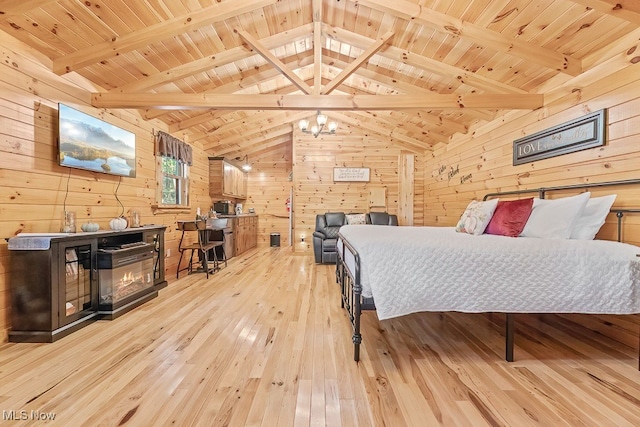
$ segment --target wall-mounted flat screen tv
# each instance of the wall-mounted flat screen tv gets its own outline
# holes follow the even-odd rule
[[[59,120],[59,164],[63,166],[122,176],[136,177],[136,147],[135,134],[60,103],[58,112]]]

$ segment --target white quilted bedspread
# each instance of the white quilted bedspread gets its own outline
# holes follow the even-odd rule
[[[640,313],[640,268],[639,247],[610,241],[551,240],[521,237],[517,238],[488,235],[475,236],[456,232],[450,227],[400,227],[365,225],[350,225],[341,227],[340,234],[360,253],[363,296],[374,298],[378,317],[382,320],[415,312],[426,311],[561,313],[596,313],[623,314]],[[348,264],[354,264],[346,252]],[[337,246],[342,253],[342,243]]]

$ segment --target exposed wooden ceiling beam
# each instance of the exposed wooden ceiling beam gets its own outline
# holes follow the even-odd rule
[[[110,90],[110,92],[134,92],[152,89],[170,83],[237,61],[256,55],[244,46],[238,46],[213,55],[183,64],[179,66],[144,77],[123,86]],[[288,42],[295,41],[308,36],[311,29],[311,25],[304,25],[281,33],[262,39],[262,43],[266,48],[271,49],[278,47]]]
[[[312,0],[313,18],[313,39],[314,61],[314,73],[313,94],[316,95],[320,94],[321,89],[322,57],[322,0]]]
[[[357,71],[357,75],[376,83],[386,86],[394,86],[401,92],[407,94],[411,94],[419,96],[424,95],[431,95],[433,92],[429,90],[404,81],[401,75],[394,77],[386,76],[378,72],[371,71],[361,66]],[[432,114],[425,112],[413,112],[416,114],[420,113],[420,119],[430,124],[447,129],[452,132],[467,133],[468,127],[462,123],[444,118],[436,114]],[[324,56],[339,66],[343,66],[343,62],[339,55],[332,52]]]
[[[189,142],[207,139],[204,145],[205,149],[217,155],[232,153],[246,153],[248,146],[264,146],[266,139],[274,136],[291,139],[290,130],[297,125],[298,120],[309,115],[308,110],[294,115],[287,112],[281,118],[274,120],[265,119],[264,121],[256,120],[261,117],[269,117],[269,113],[260,113],[225,125],[225,132],[235,130],[240,134],[218,140],[213,140],[218,133],[218,129],[211,132],[198,132],[189,134]],[[411,124],[403,130],[395,129],[383,120],[379,120],[375,114],[357,113],[349,113],[345,115],[338,113],[333,113],[331,118],[336,118],[342,123],[350,125],[356,128],[366,128],[368,133],[382,138],[403,149],[418,153],[424,153],[425,150],[429,150],[432,143],[446,140],[450,134],[442,135],[438,134],[434,137],[425,136],[419,139],[412,138],[403,132],[407,131],[420,132],[422,131]],[[237,122],[242,121],[245,128],[242,132],[238,132]],[[222,112],[217,111],[215,116],[219,118],[218,114]],[[401,114],[399,111],[394,114]]]
[[[189,140],[194,141],[204,139],[219,138],[220,133],[228,134],[239,133],[238,137],[247,137],[251,134],[265,132],[284,123],[291,123],[296,124],[297,121],[307,117],[309,113],[305,111],[292,113],[288,111],[282,111],[280,112],[263,112],[251,115],[242,120],[238,120],[228,123],[210,131],[197,134],[191,134]]]
[[[430,95],[434,92],[408,83],[404,84],[401,77],[385,80],[379,69],[377,73],[361,67],[356,71],[359,76],[390,87],[394,86],[407,93]],[[231,93],[253,84],[264,82],[280,74],[277,70],[270,68],[265,71],[259,71],[254,75],[250,75],[215,88],[209,93]],[[427,111],[416,111],[412,113],[424,120],[437,126],[443,126],[450,129],[454,132],[466,133],[466,127],[454,121],[444,118],[438,114],[432,114]],[[211,111],[186,120],[183,126],[179,123],[172,125],[175,131],[188,128],[212,120]],[[296,67],[301,67],[311,64],[311,53],[301,54],[282,59],[289,66],[296,61]],[[465,109],[464,114],[472,118],[484,120],[492,120],[496,114],[492,111],[475,109]],[[346,68],[347,64],[338,53],[323,50],[323,61]],[[164,110],[146,109],[142,114],[148,120],[171,114],[172,110]],[[366,94],[361,88],[349,87],[348,93],[354,94]],[[293,86],[285,92],[292,93]]]
[[[394,35],[394,31],[389,31],[363,52],[357,59],[353,61],[345,68],[330,82],[325,86],[321,92],[321,94],[329,94],[360,67],[363,63],[367,61],[385,45],[387,44]]]
[[[269,70],[257,73],[257,74],[248,78],[243,78],[238,81],[234,81],[220,87],[209,93],[231,93],[242,88],[238,87],[253,84],[257,84],[270,78],[274,77],[274,74],[280,75],[278,71],[269,66]],[[175,123],[170,126],[170,131],[176,131],[186,129],[223,116],[229,113],[226,109],[215,113],[209,112],[203,113],[185,120]],[[308,58],[304,58],[297,64],[301,66],[306,65],[310,65],[313,58],[310,54]],[[167,113],[166,109],[163,113]]]
[[[350,124],[366,131],[372,131],[379,135],[395,139],[411,146],[415,149],[417,147],[422,153],[426,150],[431,150],[432,145],[439,141],[428,136],[418,139],[405,134],[396,128],[390,128],[379,123],[377,119],[362,112],[340,112],[335,114],[341,122]]]
[[[244,73],[236,79],[225,84],[208,89],[205,85],[203,93],[224,93],[229,94],[243,89],[249,86],[264,82],[268,80],[282,75],[280,72],[269,65],[265,65],[264,68],[254,69]],[[313,59],[310,53],[303,52],[283,59],[283,62],[289,66],[294,64],[296,69],[310,65]],[[148,120],[171,114],[171,110],[163,110],[149,109],[143,112],[144,118]],[[287,90],[290,94],[298,89],[292,86],[293,90]]]
[[[288,135],[280,137],[265,141],[251,141],[253,143],[243,148],[243,153],[247,154],[250,160],[253,157],[259,157],[269,152],[273,151],[279,147],[285,145],[292,146],[292,135]]]
[[[410,140],[406,140],[411,144],[429,143],[446,140],[457,131],[466,132],[466,127],[462,126],[455,126],[461,130],[453,130],[438,122],[441,117],[434,115],[431,121],[423,118],[430,115],[423,112],[415,112],[421,117],[419,118],[427,123],[433,123],[433,127],[422,128],[410,123],[406,119],[398,118],[401,123],[401,126],[384,118],[388,116],[373,113],[369,114],[365,113],[351,113],[348,115],[364,118],[368,122],[373,121],[373,127],[387,128],[378,132],[380,134],[390,135],[397,126],[402,132],[397,129],[398,135],[403,135],[403,132],[412,132],[421,135],[420,139]],[[274,127],[283,122],[290,122],[294,127],[299,119],[304,118],[311,113],[305,111],[298,116],[288,113],[283,116],[271,117],[275,114],[271,112],[260,113],[253,115],[241,120],[236,120],[209,132],[197,134],[198,135],[191,134],[189,140],[194,141],[221,133],[221,134],[247,126],[249,130],[256,128],[265,129],[264,122],[269,122]],[[405,112],[392,112],[397,116],[403,115]],[[350,123],[356,125],[356,119],[352,119]],[[363,127],[370,128],[369,122]],[[412,138],[408,135],[404,134],[405,138]],[[363,126],[363,122],[359,124]],[[245,131],[242,135],[246,135]]]
[[[303,117],[306,113],[300,113],[302,114],[289,116],[284,122],[277,123],[273,123],[271,128],[257,127],[253,130],[250,128],[239,135],[228,137],[214,141],[209,138],[203,144],[203,148],[208,151],[215,151],[216,154],[238,151],[244,152],[247,146],[253,144],[258,144],[262,141],[291,134],[292,129],[297,126],[296,121]],[[414,139],[396,130],[389,131],[383,127],[370,123],[366,126],[367,131],[404,148],[419,153],[423,153],[427,150],[431,150],[429,141]],[[358,118],[349,117],[339,113],[333,113],[332,118],[334,116],[343,123],[347,123],[358,128],[363,126]]]
[[[606,14],[622,19],[640,26],[640,3],[636,0],[570,0],[575,3],[580,4],[597,11]]]
[[[370,81],[373,85],[377,84],[397,89],[400,95],[414,94],[412,95],[424,95],[428,96],[436,93],[432,90],[404,80],[411,80],[403,75],[396,75],[393,70],[388,70],[381,66],[371,66],[367,64],[358,69],[355,75],[361,78],[365,81]],[[479,109],[465,109],[463,112],[470,120],[477,119],[489,121],[495,118],[495,111]],[[322,57],[328,66],[334,65],[341,66],[345,63],[344,56],[335,52],[328,52],[325,50]],[[359,84],[351,85],[348,80],[339,87],[344,93],[353,95],[360,94],[369,94]],[[433,114],[423,111],[424,115],[433,115],[437,120],[439,113]],[[461,124],[457,126],[454,121],[450,121],[455,129],[463,125]],[[418,110],[411,113],[418,116]],[[465,133],[461,130],[456,130]]]
[[[466,133],[468,129],[464,124],[445,118],[438,114],[433,114],[423,111],[408,111],[400,114],[412,114],[433,127],[426,127],[431,132],[435,132],[446,137],[456,132]],[[212,93],[230,93],[248,85],[260,83],[261,78],[268,79],[279,73],[270,66],[267,71],[259,72],[254,76],[241,79],[215,89]],[[429,90],[420,88],[410,84],[405,84],[399,79],[391,79],[386,82],[382,80],[383,76],[378,73],[371,72],[361,67],[357,71],[358,76],[364,73],[364,77],[380,83],[395,86],[412,94],[432,94]],[[222,118],[230,112],[225,111],[207,112],[173,124],[169,128],[170,132],[175,132],[214,120]],[[339,67],[345,67],[349,65],[332,52],[323,51],[323,58],[327,58]],[[222,131],[222,127],[210,132],[197,132],[189,139],[192,141],[199,140],[210,134],[216,134]],[[306,57],[298,61],[297,65],[310,64],[312,59],[311,52],[307,52]],[[301,55],[294,55],[283,60],[288,64],[294,62],[294,58]],[[415,127],[415,132],[421,132],[425,130]],[[366,93],[359,90],[355,91],[359,94]],[[243,118],[239,123],[246,122]],[[266,117],[272,113],[265,113]],[[260,117],[254,114],[255,118]],[[226,125],[225,129],[230,127]],[[471,110],[474,112],[479,110]]]
[[[275,67],[297,87],[305,94],[311,94],[313,91],[302,79],[293,72],[278,58],[256,39],[244,30],[237,30],[237,32],[251,47]]]
[[[350,0],[358,6],[361,5],[399,17],[457,37],[469,40],[479,45],[520,58],[532,63],[567,74],[574,76],[581,74],[583,70],[581,61],[576,58],[551,50],[523,40],[507,37],[502,34],[439,12],[406,0]]]
[[[197,28],[235,17],[243,13],[247,13],[276,3],[280,0],[244,0],[240,3],[236,2],[226,2],[216,3],[212,6],[200,9],[192,13],[173,18],[118,37],[114,35],[111,40],[79,50],[70,54],[54,59],[52,68],[54,73],[61,75],[116,56],[128,52],[132,51]]]
[[[233,158],[242,155],[248,155],[250,163],[251,161],[251,157],[255,156],[285,144],[291,144],[292,140],[292,135],[290,133],[282,135],[270,139],[258,138],[247,141],[241,148],[225,148],[224,151],[216,151],[216,156],[223,156]]]
[[[165,115],[170,111],[166,110],[159,110],[151,108],[149,109],[143,109],[140,113],[144,120],[152,120],[157,119]]]
[[[28,12],[28,11],[45,6],[50,3],[53,3],[58,0],[2,0],[0,3],[0,18],[5,18],[12,15],[16,15]]]
[[[269,65],[266,65],[256,70],[249,70],[246,77],[242,77],[234,80],[226,84],[221,85],[210,91],[204,90],[208,93],[225,93],[229,94],[249,86],[261,83],[268,80],[281,75],[279,72]],[[174,131],[185,129],[203,123],[212,119],[210,111],[171,125]],[[286,64],[295,64],[296,68],[307,66],[312,64],[313,58],[310,52],[299,55],[293,55],[283,60]],[[229,114],[226,110],[220,114]],[[162,114],[169,114],[166,109]]]
[[[436,133],[445,134],[461,133],[466,134],[470,127],[461,121],[457,121],[449,119],[440,115],[434,114],[427,111],[409,111],[406,113],[411,113],[420,120],[425,123],[434,127]],[[442,131],[438,132],[441,127]]]
[[[282,126],[265,133],[259,133],[255,135],[245,135],[216,143],[211,141],[205,145],[205,150],[220,155],[224,155],[228,156],[236,153],[249,154],[262,151],[271,147],[285,143],[291,143],[292,137],[292,133],[295,123],[290,126]],[[420,154],[422,154],[432,149],[428,143],[410,138],[398,133],[389,132],[376,126],[367,126],[366,133],[372,134],[403,149]],[[361,127],[357,119],[349,117],[344,117],[340,114],[335,115],[342,123],[346,123],[357,128]],[[340,139],[339,133],[334,138]]]
[[[246,142],[256,138],[268,139],[290,134],[292,130],[291,123],[283,123],[278,126],[267,129],[240,135],[236,135],[220,139],[221,138],[212,137],[203,143],[203,148],[206,150],[210,150],[217,147],[218,150],[231,147],[236,147],[241,148]]]
[[[230,77],[228,83],[220,84],[211,83],[211,85],[205,85],[202,92],[217,93],[231,93],[245,89],[271,80],[283,76],[280,72],[269,64],[265,64],[259,67],[245,70],[241,73]],[[313,63],[314,59],[311,51],[307,51],[295,54],[282,59],[282,62],[290,69],[295,71],[314,64]]]
[[[92,106],[100,108],[127,108],[142,109],[146,108],[169,109],[223,109],[236,110],[240,109],[275,110],[381,110],[467,108],[506,109],[536,109],[543,106],[543,94],[467,94],[463,95],[447,94],[435,94],[418,98],[410,95],[360,95],[350,96],[328,95],[251,95],[132,93],[123,94],[111,93],[92,93]]]
[[[415,53],[392,46],[388,45],[377,53],[386,58],[419,68],[442,76],[446,76],[457,80],[461,83],[481,90],[500,93],[526,93],[525,91],[486,77],[447,64]],[[325,31],[327,37],[331,37],[341,42],[363,48],[371,43],[371,39],[355,33],[336,27],[326,26]]]
[[[246,128],[250,129],[263,128],[267,124],[278,125],[284,122],[290,122],[295,125],[297,121],[298,121],[309,116],[309,112],[305,111],[301,112],[293,113],[286,111],[278,112],[266,111],[247,116],[246,118],[240,120],[236,120],[225,124],[208,133],[208,136],[214,136],[234,131],[238,131],[239,128]]]
[[[427,129],[417,130],[413,124],[409,124],[405,125],[404,122],[389,120],[377,112],[372,112],[354,111],[352,112],[342,112],[341,115],[351,117],[360,121],[362,127],[367,129],[371,126],[375,126],[386,130],[391,135],[401,135],[405,138],[426,143],[429,147],[438,142],[443,141],[448,139],[451,133],[445,135],[432,132]],[[421,135],[410,135],[409,132],[417,132]]]
[[[368,134],[376,136],[382,140],[387,141],[394,145],[406,150],[420,154],[423,154],[428,151],[431,151],[431,144],[428,142],[414,139],[400,133],[389,132],[389,131],[374,124],[363,125],[360,119],[351,117],[342,113],[336,113],[335,116],[342,124],[346,124],[356,129],[362,129],[362,132],[366,135]],[[335,137],[340,139],[340,129]],[[334,137],[335,136],[331,136],[326,139]],[[345,129],[339,128],[343,131]]]
[[[218,119],[222,117],[226,114],[228,114],[228,111],[224,110],[221,111],[216,110],[212,111],[208,111],[204,113],[181,121],[173,124],[169,126],[169,132],[178,132],[182,130],[185,130],[198,125],[209,122],[209,121]]]

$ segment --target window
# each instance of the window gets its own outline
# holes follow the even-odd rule
[[[178,139],[162,131],[158,131],[156,140],[157,142],[157,197],[159,206],[180,207],[187,207],[189,204],[189,167],[192,163],[192,149],[189,145]]]
[[[183,162],[167,156],[158,156],[160,165],[159,164],[160,177],[159,175],[160,201],[160,205],[167,205],[188,206],[189,202],[189,166]]]

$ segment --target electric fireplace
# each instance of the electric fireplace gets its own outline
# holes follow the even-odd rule
[[[99,299],[98,310],[100,314],[113,318],[120,314],[125,312],[156,296],[157,292],[154,286],[154,245],[143,242],[132,242],[120,244],[116,246],[103,246],[99,248],[97,259],[98,267]]]

